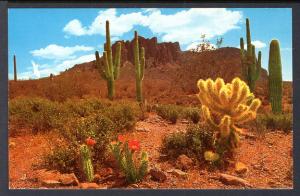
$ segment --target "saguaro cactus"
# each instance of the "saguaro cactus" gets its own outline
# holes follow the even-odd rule
[[[269,57],[269,62],[268,66],[269,74],[269,98],[271,105],[273,114],[274,113],[281,113],[282,111],[282,70],[281,59],[279,42],[276,40],[272,40],[270,44]]]
[[[261,67],[261,51],[258,52],[258,58],[256,58],[255,47],[251,42],[251,36],[249,19],[247,17],[246,22],[246,33],[247,45],[247,49],[245,52],[244,46],[244,42],[243,38],[240,38],[241,58],[241,60],[243,68],[243,74],[251,91],[252,92],[253,92],[255,88],[255,84],[258,79],[260,75]]]
[[[116,53],[114,56],[114,60],[113,57],[110,36],[109,21],[106,21],[106,42],[104,45],[104,50],[102,60],[100,59],[98,51],[95,52],[96,60],[96,66],[102,78],[106,80],[107,81],[108,97],[111,101],[114,97],[115,93],[115,80],[118,79],[119,75],[121,59],[121,44],[119,41],[117,44]]]
[[[138,102],[143,102],[142,83],[144,77],[145,61],[145,54],[144,47],[139,48],[138,35],[137,31],[135,31],[134,34],[134,58],[136,77],[136,98]]]
[[[16,59],[16,55],[13,56],[14,66],[14,81],[17,81],[17,66],[16,63],[17,65]]]
[[[91,158],[91,154],[90,150],[86,144],[80,146],[80,151],[82,167],[83,171],[85,175],[85,177],[88,182],[92,182],[94,178],[94,171]]]
[[[249,88],[246,83],[238,78],[234,78],[231,83],[225,84],[222,78],[218,78],[214,81],[210,79],[204,80],[200,79],[197,84],[199,89],[198,97],[202,105],[202,110],[203,116],[206,122],[216,130],[218,130],[217,135],[217,143],[218,153],[222,153],[226,150],[230,150],[236,148],[238,144],[239,140],[239,133],[243,133],[241,129],[236,126],[238,125],[256,118],[256,110],[261,106],[261,101],[254,97],[253,93],[250,92]]]

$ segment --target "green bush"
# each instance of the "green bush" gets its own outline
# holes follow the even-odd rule
[[[198,108],[194,108],[190,107],[188,108],[184,108],[183,111],[183,117],[186,119],[190,120],[195,124],[197,124],[200,120],[200,109]]]
[[[101,114],[94,114],[84,118],[78,118],[74,120],[69,122],[64,128],[61,133],[69,143],[73,146],[78,146],[81,144],[85,143],[87,138],[93,138],[96,142],[93,148],[94,150],[93,160],[100,163],[104,161],[106,157],[107,149],[108,145],[111,141],[113,137],[116,133],[116,127],[114,123],[110,119],[105,116]]]
[[[117,104],[115,105],[110,107],[105,110],[103,114],[111,119],[114,123],[116,128],[118,132],[120,132],[124,130],[128,130],[132,129],[135,125],[138,114],[137,115],[138,108],[134,108],[128,105],[122,104]]]
[[[163,141],[162,148],[163,152],[172,157],[176,157],[182,154],[187,154],[194,157],[200,160],[203,156],[203,154],[206,150],[214,148],[213,147],[213,133],[210,129],[209,127],[202,125],[197,124],[199,125],[189,125],[186,132],[185,133],[181,132],[177,133],[174,133],[164,138]]]
[[[260,124],[264,125],[267,129],[276,130],[281,130],[285,132],[288,132],[292,130],[292,122],[293,120],[292,113],[289,113],[285,114],[261,114],[257,116],[256,121],[259,125]]]
[[[43,164],[47,169],[56,170],[62,173],[77,173],[79,169],[77,167],[77,163],[76,161],[78,156],[75,148],[71,146],[66,146],[62,147],[60,146],[56,146],[50,153],[45,155],[43,158],[44,162]]]
[[[64,107],[61,107],[59,103],[50,101],[50,100],[39,98],[19,98],[13,100],[9,102],[9,118],[11,123],[15,123],[26,127],[30,127],[34,133],[42,131],[48,131],[52,129],[59,128],[66,122],[68,115]]]
[[[173,123],[174,124],[176,123],[180,113],[181,113],[182,109],[180,106],[172,105],[160,105],[156,107],[156,111],[158,115],[162,117],[162,118],[167,120]]]

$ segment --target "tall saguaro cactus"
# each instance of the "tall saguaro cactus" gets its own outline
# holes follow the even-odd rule
[[[145,61],[145,54],[144,47],[139,48],[138,35],[137,31],[135,31],[134,34],[134,58],[136,77],[136,98],[138,102],[143,102],[142,87],[142,82],[144,77]]]
[[[249,87],[252,92],[254,91],[255,87],[256,80],[259,78],[261,69],[261,51],[258,52],[258,58],[256,58],[255,47],[251,42],[251,36],[249,19],[247,17],[246,22],[246,32],[247,46],[247,50],[244,49],[244,42],[243,38],[240,38],[240,39],[241,59],[243,68],[243,73]]]
[[[14,81],[17,81],[17,67],[16,63],[17,65],[16,59],[16,55],[13,56],[13,62],[14,60],[13,64],[14,62]]]
[[[118,42],[114,57],[113,59],[113,55],[112,52],[110,36],[109,21],[106,21],[106,42],[104,45],[104,50],[102,60],[100,59],[98,50],[95,54],[96,58],[96,66],[98,70],[101,75],[101,77],[107,81],[108,97],[111,101],[114,97],[115,93],[115,80],[118,79],[119,75],[121,60],[121,44],[122,43]]]
[[[276,40],[272,40],[270,44],[269,57],[268,72],[269,70],[269,99],[271,104],[272,110],[272,112],[276,114],[282,112],[282,68],[280,50],[279,42]]]

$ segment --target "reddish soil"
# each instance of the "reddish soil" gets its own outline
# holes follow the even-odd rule
[[[195,166],[187,171],[188,175],[187,179],[177,177],[166,171],[175,168],[174,161],[160,159],[161,154],[160,150],[162,139],[167,135],[177,131],[184,131],[187,124],[180,122],[174,125],[162,120],[156,114],[152,114],[144,121],[138,122],[136,127],[144,127],[147,131],[134,131],[126,133],[126,138],[134,138],[140,140],[142,149],[149,153],[150,166],[157,165],[167,174],[167,180],[161,183],[152,180],[149,175],[140,183],[136,184],[134,188],[185,188],[208,189],[229,189],[244,188],[243,186],[229,185],[225,185],[215,177],[221,173],[236,175],[233,166],[229,166],[225,171],[215,170],[211,170],[203,166]],[[243,138],[241,141],[241,146],[237,151],[235,159],[244,163],[248,166],[249,170],[242,178],[246,180],[251,184],[251,188],[293,188],[293,181],[291,172],[293,167],[293,161],[291,153],[292,146],[293,134],[286,134],[276,131],[272,131],[262,135],[256,135],[254,132],[255,138]],[[13,138],[9,138],[10,143],[9,154],[9,176],[10,188],[39,188],[40,184],[34,179],[33,175],[42,155],[49,150],[53,142],[59,142],[55,133],[48,134],[30,135],[20,136]],[[99,187],[105,187],[109,188],[116,185],[116,178],[102,183]],[[124,187],[134,187],[132,185]]]

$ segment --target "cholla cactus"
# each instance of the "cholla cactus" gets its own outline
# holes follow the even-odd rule
[[[92,182],[94,178],[94,171],[91,158],[91,153],[89,147],[86,145],[84,144],[80,146],[80,151],[82,167],[83,171],[85,175],[85,177],[88,182]]]
[[[214,128],[218,130],[217,142],[221,145],[220,148],[227,149],[231,149],[236,148],[239,141],[239,133],[241,133],[241,129],[236,126],[238,125],[256,118],[256,110],[261,106],[261,101],[254,97],[253,93],[251,93],[249,88],[247,84],[239,78],[234,78],[231,83],[225,84],[222,78],[218,78],[214,81],[211,79],[204,80],[200,79],[197,84],[199,89],[198,97],[202,105],[202,110],[203,116],[206,122]]]

